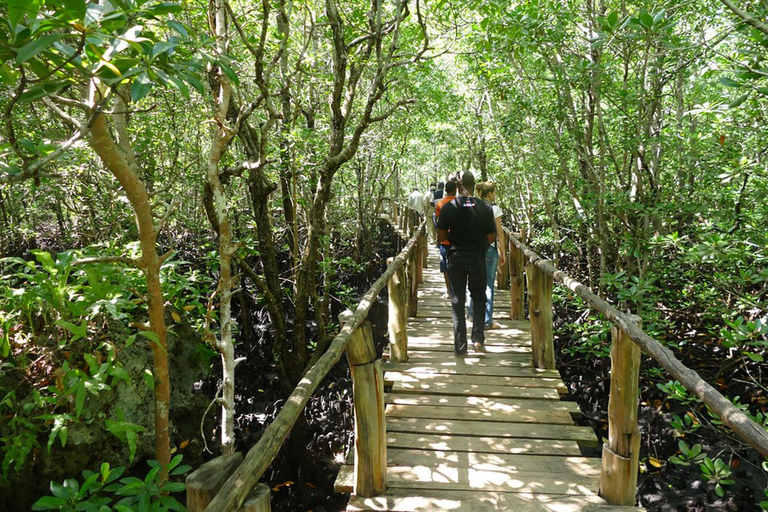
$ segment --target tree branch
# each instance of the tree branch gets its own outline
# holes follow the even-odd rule
[[[721,0],[721,2],[746,23],[767,35],[768,35],[768,25],[751,16],[748,12],[742,10],[737,6],[730,0]]]

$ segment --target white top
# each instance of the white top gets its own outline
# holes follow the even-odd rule
[[[503,212],[500,207],[495,204],[491,204],[492,210],[493,208],[494,219],[503,217]]]

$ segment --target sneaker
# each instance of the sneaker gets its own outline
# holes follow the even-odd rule
[[[467,353],[466,351],[464,352],[458,352],[454,351],[454,353],[455,357],[462,358],[466,357]]]
[[[484,345],[485,344],[478,343],[474,343],[473,346],[475,352],[480,353],[487,353],[487,351]]]
[[[485,325],[485,330],[498,329],[502,328],[501,327],[499,323],[494,322],[489,325]]]
[[[449,299],[450,297],[448,293],[443,293],[441,297],[443,299]]]

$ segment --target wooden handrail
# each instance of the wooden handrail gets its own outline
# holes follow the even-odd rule
[[[648,335],[627,315],[619,311],[582,284],[544,260],[514,236],[509,230],[505,228],[506,233],[515,246],[519,248],[531,263],[571,290],[616,325],[635,343],[655,360],[690,392],[699,398],[708,406],[743,440],[758,451],[763,457],[768,457],[768,433],[759,425],[753,421],[713,387],[701,378],[695,371],[688,368],[667,348],[658,341]]]
[[[298,417],[302,412],[312,394],[329,371],[340,359],[353,333],[364,320],[377,296],[399,268],[405,264],[419,237],[426,227],[424,220],[414,231],[413,235],[403,249],[363,297],[354,313],[334,339],[327,350],[306,373],[289,397],[274,421],[266,428],[257,444],[249,450],[242,463],[223,485],[215,497],[205,509],[205,512],[238,511],[253,488],[275,458]]]

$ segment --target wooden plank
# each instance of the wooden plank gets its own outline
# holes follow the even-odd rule
[[[566,456],[577,456],[581,454],[581,450],[577,441],[567,440],[557,440],[523,439],[496,437],[479,437],[429,433],[388,432],[387,436],[388,450],[394,448],[403,448],[433,450],[446,450],[482,453],[543,454]]]
[[[564,475],[541,473],[509,473],[497,466],[475,468],[469,467],[456,467],[446,463],[436,467],[420,466],[388,466],[388,489],[419,490],[429,489],[434,490],[484,491],[489,491],[543,495],[549,494],[562,495],[597,496],[600,478],[574,475]],[[353,468],[349,465],[344,465],[340,470],[335,485],[335,492],[351,492],[351,483]]]
[[[452,357],[452,353],[454,349],[453,343],[438,343],[422,342],[409,340],[409,355],[415,356],[426,355],[426,354],[437,355],[447,359]],[[532,352],[530,346],[522,345],[503,345],[490,343],[490,340],[486,339],[485,345],[488,353],[497,355],[512,354],[524,354],[532,359]]]
[[[520,410],[526,412],[538,410],[548,410],[565,411],[572,415],[582,413],[575,402],[552,399],[515,399],[492,397],[466,396],[444,396],[390,393],[385,395],[385,403],[388,404],[438,407],[445,406],[481,407],[491,410],[503,410],[511,412]]]
[[[556,390],[549,388],[541,388],[483,385],[469,384],[457,384],[450,382],[423,381],[414,383],[406,382],[395,382],[392,387],[391,393],[414,394],[456,395],[503,398],[547,398],[556,400],[560,397]]]
[[[384,366],[384,371],[414,372],[421,373],[436,373],[449,374],[472,375],[504,376],[515,377],[533,377],[560,378],[560,373],[556,370],[548,370],[525,367],[502,367],[470,365],[459,362],[456,358],[445,362],[421,363],[389,363]]]
[[[449,406],[429,407],[417,405],[405,405],[391,404],[386,406],[386,415],[390,418],[415,418],[475,421],[509,423],[538,423],[572,425],[573,421],[569,413],[563,411],[547,410],[517,411],[487,409],[483,407],[455,407]]]
[[[387,418],[387,432],[400,432],[442,434],[465,435],[481,437],[493,437],[535,439],[548,439],[577,441],[584,446],[597,446],[597,438],[592,428],[573,425],[559,425],[520,423],[503,423],[460,420],[447,420],[412,418]]]
[[[419,363],[435,361],[438,362],[447,362],[455,360],[460,364],[485,367],[489,366],[512,367],[525,367],[532,366],[532,358],[531,354],[495,354],[491,353],[477,354],[471,353],[463,358],[446,357],[445,353],[425,352],[415,354],[409,351],[408,363]]]
[[[363,511],[420,512],[451,511],[492,512],[644,512],[644,509],[625,507],[614,508],[606,506],[604,500],[597,496],[531,495],[525,495],[497,492],[476,492],[419,490],[417,493],[411,490],[391,489],[381,496],[370,498],[351,497],[347,509],[354,512]]]
[[[416,466],[488,469],[509,474],[522,473],[543,473],[563,475],[569,474],[594,478],[598,478],[601,471],[601,463],[599,458],[575,456],[529,455],[524,455],[501,453],[476,453],[463,451],[445,450],[428,450],[389,448],[387,455],[387,466]]]
[[[441,373],[430,373],[387,371],[385,374],[385,385],[391,385],[396,382],[408,382],[412,383],[426,381],[436,381],[447,382],[455,384],[475,384],[480,385],[503,386],[549,388],[555,388],[560,394],[564,394],[568,392],[567,387],[560,378],[547,378],[539,377],[535,378],[525,377],[494,376],[478,375],[460,375]]]

